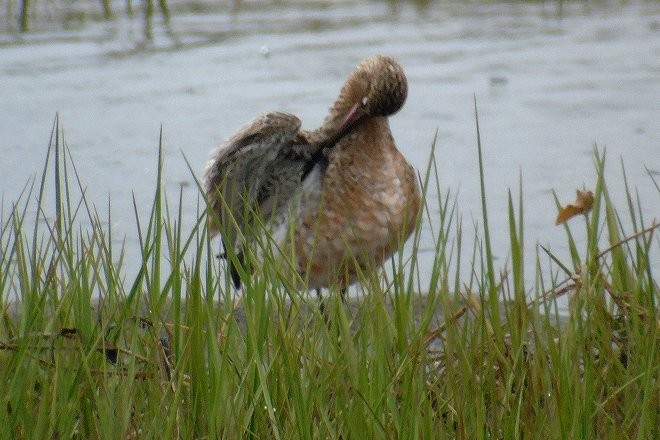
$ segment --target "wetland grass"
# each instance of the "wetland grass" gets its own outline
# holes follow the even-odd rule
[[[111,219],[102,219],[88,200],[56,121],[41,181],[27,188],[15,203],[2,205],[0,229],[0,438],[393,438],[476,439],[657,438],[659,425],[658,284],[651,257],[660,250],[657,221],[643,218],[640,202],[626,183],[627,206],[613,207],[604,177],[605,157],[596,151],[593,211],[564,225],[571,258],[566,262],[539,247],[533,267],[524,267],[524,226],[522,186],[517,197],[510,193],[508,208],[510,247],[504,267],[491,256],[485,188],[482,184],[483,215],[475,244],[465,246],[456,199],[439,187],[433,153],[421,181],[436,188],[437,200],[426,199],[425,219],[434,236],[433,271],[421,278],[418,265],[420,234],[415,233],[411,256],[394,255],[387,274],[365,274],[359,297],[344,308],[337,293],[328,295],[329,327],[318,311],[315,296],[295,291],[267,253],[255,276],[246,279],[241,303],[236,304],[230,281],[208,240],[201,198],[196,223],[188,230],[183,226],[181,196],[178,208],[168,205],[162,187],[162,148],[149,218],[136,217],[141,253],[140,268],[131,280],[125,276],[123,249],[114,247]],[[569,298],[566,317],[557,315],[558,297]],[[587,229],[584,243],[573,238],[576,228]],[[482,163],[479,146],[481,182],[488,167]],[[532,286],[525,271],[534,271]]]

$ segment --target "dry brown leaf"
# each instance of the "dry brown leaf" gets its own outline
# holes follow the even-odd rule
[[[576,200],[571,204],[569,204],[561,208],[556,219],[556,225],[564,223],[571,218],[580,214],[586,214],[592,209],[594,200],[593,192],[588,190],[576,190]]]

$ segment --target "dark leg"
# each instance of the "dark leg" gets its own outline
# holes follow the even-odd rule
[[[331,321],[326,309],[326,305],[322,295],[321,289],[315,289],[318,298],[319,304],[319,310],[325,321],[329,328]],[[346,292],[348,288],[344,287],[340,289],[340,296],[342,304],[346,305]]]
[[[240,275],[236,267],[229,258],[227,261],[227,266],[230,272],[231,277],[234,285],[237,290],[241,288],[241,280]],[[237,255],[237,259],[240,265],[244,265],[244,260],[243,253],[239,252]]]
[[[317,287],[316,292],[319,303],[319,309],[321,314],[327,319],[326,312],[325,304],[321,293],[321,289]]]
[[[344,304],[345,306],[346,302],[346,293],[347,289],[348,288],[344,287],[340,289],[340,297],[343,305]]]
[[[225,246],[224,240],[221,240],[222,252],[216,256],[219,259],[227,259],[226,244]]]
[[[242,282],[238,271],[235,266],[230,259],[227,252],[227,246],[223,239],[222,244],[223,252],[215,256],[219,259],[223,259],[227,261],[227,269],[230,273],[231,278],[234,285],[237,290],[240,289]],[[239,264],[244,265],[244,257],[242,251],[239,251],[236,255]]]
[[[319,302],[319,310],[327,326],[329,330],[330,329],[331,321],[326,308],[325,302],[323,298],[321,293],[321,289],[315,289],[316,291]]]

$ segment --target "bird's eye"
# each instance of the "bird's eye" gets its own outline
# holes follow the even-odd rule
[[[368,96],[367,98],[366,96],[362,98],[361,103],[364,108],[367,105],[368,101]]]

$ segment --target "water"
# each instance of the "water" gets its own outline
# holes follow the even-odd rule
[[[210,150],[261,111],[285,110],[300,116],[306,129],[319,126],[346,76],[362,58],[378,52],[395,56],[406,69],[410,89],[407,104],[390,122],[399,147],[414,165],[424,171],[436,130],[441,190],[459,191],[459,206],[467,232],[480,215],[474,102],[476,96],[485,160],[489,212],[496,256],[503,266],[508,248],[507,189],[513,188],[515,196],[522,174],[528,262],[538,241],[566,257],[563,228],[553,226],[556,215],[552,188],[565,203],[573,200],[576,188],[594,188],[593,144],[607,149],[610,195],[621,204],[625,198],[618,158],[624,159],[630,184],[637,189],[645,207],[646,224],[660,216],[660,200],[646,169],[660,179],[660,8],[659,2],[589,3],[550,4],[434,2],[237,2],[227,5],[198,4],[197,13],[174,2],[169,27],[157,16],[152,23],[153,41],[144,41],[144,20],[138,15],[107,22],[77,22],[56,29],[36,20],[36,32],[24,36],[4,30],[0,37],[0,152],[0,187],[6,208],[28,180],[41,172],[54,115],[59,112],[68,144],[88,194],[104,218],[110,195],[114,236],[119,246],[125,235],[129,269],[138,255],[132,199],[134,195],[143,217],[148,212],[155,185],[159,128],[163,127],[166,190],[173,201],[182,189],[188,225],[196,213],[196,189],[184,155],[199,176]]]

